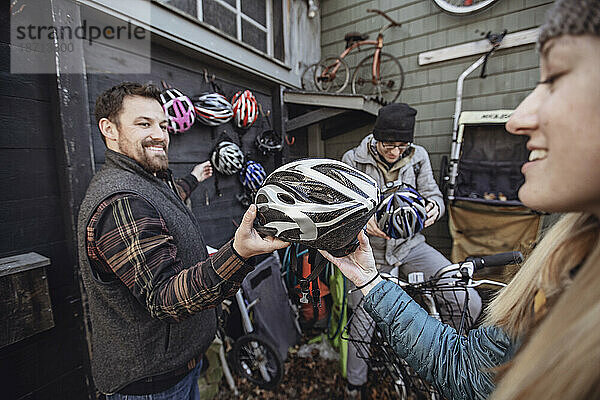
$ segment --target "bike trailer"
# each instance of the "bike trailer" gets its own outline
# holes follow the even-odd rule
[[[277,348],[283,361],[287,358],[288,347],[296,345],[298,338],[298,333],[295,326],[295,319],[284,284],[281,277],[281,262],[275,251],[257,265],[253,271],[248,274],[242,283],[241,287],[243,291],[245,300],[250,304],[256,302],[252,307],[252,323],[255,329],[254,333],[267,339]]]
[[[521,135],[513,135],[506,131],[505,125],[513,110],[494,110],[492,111],[466,111],[461,113],[458,122],[458,132],[453,140],[450,158],[447,168],[442,165],[442,171],[447,173],[442,179],[442,188],[448,200],[448,208],[450,231],[453,242],[451,258],[455,263],[468,257],[517,250],[527,254],[537,239],[541,224],[541,216],[523,205],[518,198],[518,189],[525,181],[520,169],[528,159],[529,152],[526,148],[527,136]],[[493,276],[499,280],[503,277]]]

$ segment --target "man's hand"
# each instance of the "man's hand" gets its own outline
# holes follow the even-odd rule
[[[191,174],[195,176],[199,183],[207,179],[212,176],[213,172],[213,170],[210,161],[206,161],[204,162],[196,165],[193,169],[191,173]]]
[[[424,228],[430,226],[437,221],[438,218],[440,213],[440,209],[438,205],[435,201],[431,201],[427,200],[426,208],[427,214],[427,218],[425,222],[424,223]]]
[[[373,279],[378,273],[370,244],[368,238],[365,233],[361,230],[358,236],[359,246],[354,252],[344,257],[335,257],[323,250],[319,250],[322,255],[328,260],[337,266],[344,275],[358,287],[364,285]],[[378,278],[362,289],[363,294],[366,294],[382,280]]]
[[[244,214],[241,224],[235,232],[233,246],[236,252],[242,257],[246,259],[253,256],[266,253],[270,253],[276,250],[287,247],[290,243],[281,240],[274,237],[268,237],[262,238],[259,234],[253,227],[253,223],[256,217],[256,205],[252,204]]]
[[[366,230],[369,235],[374,236],[375,236],[386,239],[390,239],[391,238],[387,235],[379,228],[375,218],[374,214],[368,221],[366,226]]]

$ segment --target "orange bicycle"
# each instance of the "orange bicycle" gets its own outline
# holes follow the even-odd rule
[[[379,14],[390,22],[379,30],[376,40],[368,40],[368,34],[362,34],[358,32],[352,32],[345,35],[346,49],[338,56],[325,57],[318,62],[309,66],[302,75],[302,86],[304,90],[310,90],[334,93],[340,93],[347,87],[350,75],[350,70],[344,58],[353,50],[362,46],[366,45],[375,47],[374,52],[360,61],[354,70],[351,85],[352,93],[365,95],[383,104],[392,103],[397,99],[403,87],[404,79],[404,73],[400,63],[396,57],[382,51],[384,44],[384,31],[392,27],[402,25],[395,21],[384,12],[376,9],[368,9],[367,12]]]

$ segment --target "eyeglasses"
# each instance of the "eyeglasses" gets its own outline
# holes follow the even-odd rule
[[[411,146],[412,144],[413,143],[409,142],[399,145],[396,145],[391,143],[387,143],[381,142],[382,147],[386,150],[392,150],[396,148],[397,148],[400,150],[402,150],[407,148]]]

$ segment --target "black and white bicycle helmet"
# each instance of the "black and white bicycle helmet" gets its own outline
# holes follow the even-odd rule
[[[274,130],[270,129],[262,132],[257,135],[255,141],[256,147],[265,155],[271,152],[275,153],[281,151],[283,148],[284,139],[282,135]]]
[[[233,116],[233,109],[231,104],[226,97],[218,93],[204,93],[204,94],[196,96],[192,98],[196,116],[201,123],[210,126],[216,126],[230,121]]]
[[[215,148],[211,156],[211,162],[215,170],[225,175],[232,175],[238,172],[242,169],[244,161],[244,156],[238,145],[229,141],[221,141]]]
[[[191,128],[195,120],[195,114],[194,107],[189,97],[185,95],[179,90],[174,88],[170,88],[163,91],[160,95],[161,102],[168,119],[169,123],[167,127],[168,132],[176,134],[185,132]]]
[[[326,250],[334,255],[339,256],[352,252],[358,244],[357,235],[375,211],[380,196],[377,182],[367,175],[339,161],[328,159],[303,159],[282,166],[269,175],[255,197],[258,213],[255,226],[258,231],[287,241],[300,243],[313,248]]]
[[[238,128],[249,129],[258,118],[258,104],[255,97],[250,90],[246,90],[242,91],[238,91],[234,96],[231,103],[232,103],[235,124]]]
[[[412,237],[423,229],[425,221],[427,217],[426,204],[426,200],[414,189],[410,187],[402,187],[392,193],[383,200],[378,207],[376,214],[377,223],[379,228],[391,238],[396,239],[404,239]]]

